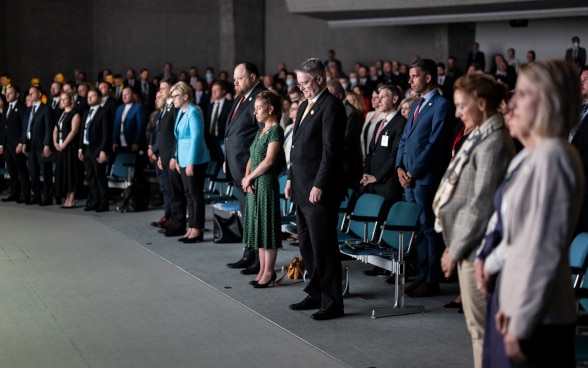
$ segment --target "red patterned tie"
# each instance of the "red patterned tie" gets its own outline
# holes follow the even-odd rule
[[[417,119],[419,114],[419,110],[421,106],[425,100],[424,97],[421,97],[419,101],[419,103],[415,111],[413,118],[412,124],[414,124]]]
[[[374,143],[375,141],[376,145],[378,140],[382,132],[386,123],[387,123],[387,119],[383,119],[380,123],[376,132],[375,139]]]
[[[232,121],[234,118],[241,104],[245,98],[245,96],[241,96],[240,100],[235,109],[231,117],[230,121]]]

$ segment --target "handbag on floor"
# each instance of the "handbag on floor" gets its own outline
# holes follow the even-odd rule
[[[219,213],[213,212],[213,243],[238,243],[242,242],[242,237],[243,231],[241,222],[237,212],[230,213],[229,217],[222,217]],[[224,212],[225,215],[228,212]]]

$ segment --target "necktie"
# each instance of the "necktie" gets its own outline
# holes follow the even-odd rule
[[[568,142],[570,142],[571,143],[577,131],[580,127],[581,126],[586,114],[588,111],[588,103],[584,103],[582,109],[579,123],[574,126],[570,131],[568,137]]]
[[[376,132],[375,137],[374,143],[377,143],[380,136],[384,128],[386,123],[387,123],[387,119],[385,117],[380,123]]]
[[[30,139],[31,127],[34,116],[34,115],[36,112],[37,106],[33,106],[30,113],[27,126],[27,131],[28,139]]]
[[[94,109],[90,109],[87,119],[86,124],[86,130],[85,135],[86,141],[90,142],[89,141],[89,133],[92,121],[92,120]]]
[[[245,98],[244,96],[241,96],[240,100],[235,109],[231,117],[230,121],[232,121],[234,118],[241,104]]]
[[[7,120],[9,116],[12,111],[12,104],[9,104],[8,111],[7,109],[6,115]]]
[[[210,130],[210,134],[214,136],[218,136],[218,125],[219,109],[220,111],[219,105],[220,105],[218,101],[215,101],[214,105],[213,114]]]
[[[55,108],[57,104],[57,100],[53,99],[52,104],[52,109],[56,109]]]
[[[303,114],[302,118],[300,122],[302,122],[305,118],[307,115],[311,110],[314,104],[314,102],[313,101],[309,101],[307,106]]]
[[[414,124],[417,119],[419,114],[419,110],[421,106],[425,100],[422,96],[419,101],[419,103],[415,111],[413,118],[412,124]]]

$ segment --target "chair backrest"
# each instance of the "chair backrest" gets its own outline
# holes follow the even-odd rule
[[[129,174],[130,172],[134,171],[134,167],[136,160],[136,155],[133,153],[118,153],[115,158],[115,160],[111,168],[111,175],[113,178],[126,179],[132,179]]]
[[[569,262],[572,269],[572,282],[574,287],[578,287],[583,280],[586,270],[588,266],[588,233],[584,232],[577,235],[573,240],[570,246],[569,251]]]
[[[396,202],[389,210],[386,220],[386,225],[401,226],[418,227],[423,207],[419,204],[412,202]],[[394,230],[383,230],[382,235],[382,240],[388,245],[394,249],[399,251],[399,232]],[[412,233],[406,231],[403,238],[403,252],[408,252],[409,250],[412,237]]]
[[[383,196],[367,193],[358,197],[352,212],[352,216],[378,217],[380,213],[385,200]],[[363,239],[365,227],[364,222],[358,221],[351,219],[349,226],[349,231],[359,237]],[[376,221],[369,221],[367,231],[368,237],[371,233],[373,236],[376,226]]]

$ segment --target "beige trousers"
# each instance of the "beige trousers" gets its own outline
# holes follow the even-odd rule
[[[472,339],[474,363],[475,368],[482,368],[482,359],[485,321],[486,315],[486,296],[477,289],[475,279],[475,273],[474,264],[466,260],[458,261],[458,273],[462,303],[466,324]]]

